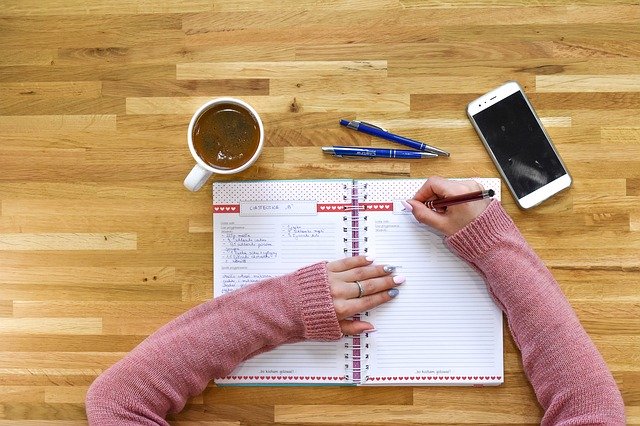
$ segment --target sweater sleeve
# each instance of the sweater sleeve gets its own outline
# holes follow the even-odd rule
[[[516,344],[521,351],[524,370],[533,387],[539,402],[545,411],[542,424],[566,425],[587,424],[625,424],[624,403],[616,384],[603,359],[588,336],[551,273],[526,242],[498,201],[492,201],[485,211],[473,222],[444,241],[449,247],[483,274],[490,293],[506,315],[510,329]]]
[[[202,304],[186,312],[151,335],[124,358],[100,375],[90,387],[86,400],[87,416],[91,425],[166,425],[165,415],[182,410],[189,398],[201,393],[213,378],[223,377],[232,371],[242,360],[279,345],[308,339],[317,340],[338,340],[342,335],[331,297],[325,263],[319,263],[299,270],[289,275],[260,282]]]

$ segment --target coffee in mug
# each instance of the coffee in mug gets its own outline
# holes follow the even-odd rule
[[[262,122],[256,111],[249,105],[241,100],[233,98],[219,98],[208,102],[199,108],[192,118],[188,130],[188,146],[197,163],[184,181],[184,186],[193,191],[197,191],[213,173],[226,174],[238,173],[244,170],[256,161],[262,149],[264,138],[264,130]]]
[[[260,140],[260,129],[255,119],[247,109],[235,103],[219,103],[205,110],[197,119],[193,128],[192,135],[194,148],[199,157],[212,168],[229,170],[238,168],[248,161],[257,151]]]

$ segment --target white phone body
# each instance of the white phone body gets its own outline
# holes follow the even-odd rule
[[[569,187],[572,181],[567,169],[557,152],[551,140],[521,87],[517,82],[510,81],[469,103],[467,107],[467,114],[479,136],[519,206],[525,210],[539,204],[553,195]]]

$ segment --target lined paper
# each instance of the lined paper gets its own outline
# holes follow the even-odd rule
[[[463,383],[474,377],[490,378],[482,381],[499,382],[502,378],[502,318],[500,310],[493,303],[479,274],[445,247],[441,235],[416,221],[410,213],[403,211],[399,200],[410,198],[424,181],[419,180],[417,188],[410,180],[392,192],[387,184],[383,191],[394,198],[394,212],[368,212],[366,225],[369,251],[375,258],[377,263],[396,265],[398,274],[406,275],[406,282],[399,287],[400,293],[394,300],[369,312],[368,319],[378,330],[368,336],[369,367],[364,376],[369,376],[368,384],[383,384],[408,382]],[[382,182],[368,182],[371,202],[377,202],[376,195]]]
[[[489,296],[485,284],[477,272],[446,249],[441,236],[415,220],[411,214],[403,210],[400,200],[410,198],[423,183],[424,179],[391,179],[387,180],[363,180],[220,182],[214,184],[214,298],[260,280],[289,273],[302,266],[351,255],[352,247],[375,258],[377,264],[395,265],[407,279],[396,299],[364,314],[366,319],[375,325],[378,331],[358,339],[358,349],[349,337],[337,342],[304,342],[282,346],[244,362],[226,378],[217,382],[221,384],[317,383],[361,383],[366,385],[387,384],[496,384],[503,382],[502,315]],[[352,215],[351,204],[353,195],[368,208]],[[482,180],[483,185],[500,193],[500,179]]]

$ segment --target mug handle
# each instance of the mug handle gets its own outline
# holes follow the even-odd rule
[[[191,191],[198,191],[204,184],[207,180],[207,179],[214,173],[206,169],[205,169],[198,164],[196,164],[187,176],[184,181],[184,186]]]

